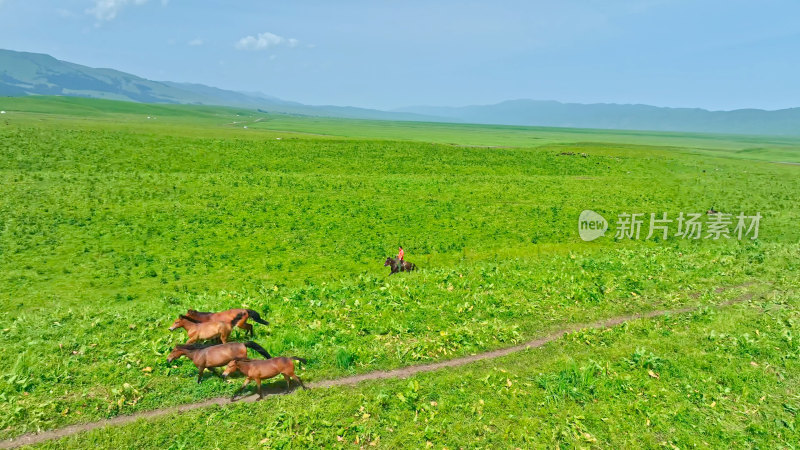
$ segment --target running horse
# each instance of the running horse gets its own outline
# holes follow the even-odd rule
[[[228,322],[215,321],[211,322],[200,322],[185,315],[180,315],[173,323],[169,330],[173,331],[179,328],[185,328],[189,339],[185,344],[193,344],[199,340],[220,339],[222,344],[227,343],[232,329],[244,315],[241,312]]]
[[[196,344],[180,345],[176,346],[168,356],[167,361],[170,363],[179,358],[185,356],[190,359],[198,369],[198,374],[197,383],[200,383],[204,372],[207,368],[212,370],[217,367],[226,366],[231,360],[247,358],[247,348],[255,350],[269,360],[271,356],[263,347],[252,341],[248,341],[244,343],[233,342],[217,345],[204,345]]]
[[[231,374],[238,371],[243,373],[246,378],[244,383],[240,389],[231,397],[231,401],[235,401],[236,397],[239,392],[243,391],[250,381],[255,381],[259,397],[258,400],[263,399],[262,386],[262,380],[274,377],[280,374],[283,375],[287,385],[287,392],[289,392],[291,379],[296,380],[305,390],[306,388],[302,381],[295,373],[295,367],[293,360],[304,363],[308,362],[303,358],[293,356],[291,357],[278,357],[265,360],[236,359],[229,362],[222,375],[224,379]]]
[[[242,318],[234,325],[245,330],[251,336],[255,335],[251,324],[247,323],[248,318],[252,318],[256,322],[267,326],[270,323],[262,319],[257,311],[250,309],[231,309],[219,312],[201,312],[191,309],[187,311],[186,316],[198,323],[207,322],[228,322],[238,315]]]

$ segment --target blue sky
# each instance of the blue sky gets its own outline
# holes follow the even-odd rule
[[[0,0],[0,48],[46,53],[65,60],[95,67],[109,67],[157,80],[196,82],[241,91],[257,91],[305,103],[391,108],[412,105],[448,105],[485,104],[521,98],[588,103],[597,102],[630,103],[727,109],[750,107],[773,109],[800,106],[800,4],[797,0],[705,1],[660,0],[460,1],[319,1],[79,0]]]

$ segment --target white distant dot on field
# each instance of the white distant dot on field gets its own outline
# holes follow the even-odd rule
[[[0,114],[6,114],[6,111],[0,111]]]
[[[244,130],[245,129],[249,128],[247,126],[243,126]]]
[[[281,137],[277,137],[276,140],[281,140],[282,138]]]

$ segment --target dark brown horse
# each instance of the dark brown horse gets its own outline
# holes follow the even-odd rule
[[[384,266],[388,266],[392,269],[390,275],[400,272],[407,272],[416,270],[417,268],[414,264],[404,260],[398,260],[397,258],[387,257]]]
[[[266,360],[237,359],[229,362],[221,376],[225,377],[237,371],[241,371],[247,378],[241,388],[232,396],[231,401],[235,400],[237,394],[243,390],[251,380],[256,382],[259,396],[259,400],[263,397],[261,383],[263,379],[271,378],[279,374],[283,375],[287,384],[287,393],[290,388],[290,379],[296,379],[305,390],[306,388],[302,381],[296,376],[293,360],[304,363],[306,363],[305,359],[293,356],[294,357],[278,357]]]
[[[271,358],[270,354],[262,347],[255,342],[249,341],[244,343],[228,343],[217,345],[200,345],[196,344],[180,345],[176,346],[168,356],[167,361],[171,362],[183,356],[190,358],[199,371],[196,383],[200,383],[205,369],[218,367],[226,365],[232,360],[247,358],[247,348],[255,350],[267,359]]]
[[[252,318],[256,322],[267,326],[270,323],[262,319],[257,311],[250,309],[231,309],[219,312],[201,312],[191,309],[187,311],[186,316],[198,322],[203,322],[216,321],[227,322],[237,315],[242,314],[242,319],[235,325],[245,330],[251,336],[255,335],[254,334],[252,325],[247,323],[248,318]]]

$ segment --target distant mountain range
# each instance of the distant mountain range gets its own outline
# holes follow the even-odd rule
[[[692,132],[786,135],[800,135],[800,108],[769,111],[754,109],[744,109],[729,111],[711,111],[694,108],[669,108],[644,105],[559,103],[555,101],[511,100],[496,104],[457,107],[417,106],[387,111],[354,107],[306,105],[259,93],[231,91],[199,84],[154,81],[111,69],[92,68],[59,60],[45,54],[19,52],[0,49],[0,96],[55,95],[76,96],[151,103],[200,104],[251,108],[273,113],[367,119],[472,123],[537,126]]]
[[[439,117],[446,117],[454,120],[473,123],[562,127],[637,130],[756,134],[800,135],[800,108],[767,111],[758,109],[742,109],[730,111],[712,111],[696,108],[670,108],[645,105],[615,104],[585,104],[563,103],[554,101],[512,100],[492,105],[453,107],[431,107],[423,106],[402,108],[395,111]]]
[[[196,104],[227,106],[258,109],[266,112],[318,116],[386,120],[414,120],[419,121],[442,120],[412,113],[382,111],[363,108],[332,106],[313,106],[284,100],[260,93],[247,93],[221,89],[199,84],[154,81],[116,70],[92,68],[59,60],[45,54],[21,52],[0,49],[0,96],[55,95],[86,97],[149,103]]]

